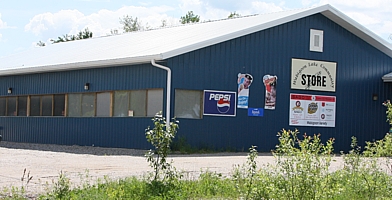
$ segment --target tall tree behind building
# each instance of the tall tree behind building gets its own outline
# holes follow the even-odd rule
[[[180,21],[182,24],[191,23],[195,23],[200,21],[200,16],[194,14],[193,11],[188,11],[188,12],[185,16],[181,16]]]

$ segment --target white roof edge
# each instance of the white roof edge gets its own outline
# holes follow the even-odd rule
[[[253,33],[273,27],[281,24],[296,20],[308,15],[314,14],[320,12],[313,9],[309,9],[311,10],[306,10],[302,12],[284,17],[270,22],[257,25],[253,27],[228,34],[221,37],[215,38],[211,40],[207,40],[200,43],[199,43],[184,47],[185,48],[178,49],[164,53],[162,53],[162,58],[165,59],[182,54],[185,52],[188,52],[205,47],[222,42]]]
[[[371,45],[375,47],[384,53],[391,57],[392,57],[392,44],[387,43],[386,41],[377,35],[360,24],[336,9],[332,6],[328,4],[320,6],[311,8],[295,14],[291,15],[272,21],[268,23],[261,24],[253,27],[229,34],[224,36],[205,41],[168,52],[162,53],[162,59],[170,58],[178,55],[205,47],[225,41],[270,28],[276,26],[308,16],[315,14],[320,13],[362,39]]]
[[[392,72],[391,72],[387,74],[386,74],[383,76],[382,77],[383,82],[392,82]]]
[[[46,65],[37,67],[32,67],[20,69],[10,68],[11,69],[0,70],[0,76],[15,75],[29,74],[36,73],[48,72],[63,71],[86,69],[106,67],[112,67],[124,65],[131,65],[151,62],[152,58],[157,61],[163,60],[161,55],[151,55],[149,56],[123,58],[103,60],[93,61],[74,63],[70,63],[50,65]]]
[[[389,56],[392,57],[392,44],[388,43],[388,42],[365,27],[338,10],[333,7],[329,5],[325,5],[321,7],[318,7],[318,9],[324,9],[319,11],[322,14],[333,21],[349,31],[360,38]]]

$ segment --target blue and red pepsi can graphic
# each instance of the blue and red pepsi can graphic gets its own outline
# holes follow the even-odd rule
[[[236,116],[236,92],[226,91],[225,91],[204,90],[204,108],[203,115],[225,116]]]

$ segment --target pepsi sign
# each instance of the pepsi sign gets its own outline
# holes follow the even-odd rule
[[[222,91],[204,90],[204,108],[203,115],[225,116],[236,116],[236,94],[235,92],[227,91]]]

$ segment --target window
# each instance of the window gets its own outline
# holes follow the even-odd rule
[[[55,94],[53,98],[54,108],[53,116],[64,116],[65,114],[65,95],[63,94]]]
[[[16,97],[7,97],[7,116],[16,116]]]
[[[162,110],[163,104],[163,89],[156,89],[152,90],[143,90],[121,91],[115,91],[113,101],[113,116],[118,117],[132,116],[136,117],[155,116],[156,113]]]
[[[148,90],[147,106],[147,116],[151,116],[149,117],[155,116],[155,114],[161,111],[162,111],[163,105],[163,90]]]
[[[95,93],[84,93],[82,94],[68,94],[68,116],[73,117],[94,117],[95,115]]]
[[[6,99],[7,98],[4,97],[0,98],[0,116],[6,116]]]
[[[123,91],[101,92],[97,92],[66,94],[33,95],[23,96],[18,96],[0,97],[0,116],[57,116],[80,117],[111,117],[113,116],[118,117],[133,116],[140,117],[153,116],[158,112],[162,110],[163,104],[163,89],[152,89],[150,90],[133,90]]]
[[[44,95],[46,96],[41,96],[41,116],[52,116],[52,95]]]
[[[57,94],[53,95],[38,95],[30,96],[29,116],[64,116],[65,102],[65,95],[63,94]],[[20,112],[20,106],[18,103],[18,112]]]
[[[42,114],[40,113],[41,109],[40,96],[31,96],[30,99],[30,116],[39,116]]]
[[[68,116],[73,117],[77,117],[81,116],[81,94],[69,94],[68,97]]]
[[[146,116],[146,97],[147,91],[145,90],[135,90],[130,92],[130,97],[131,95],[130,102],[130,109],[133,114],[132,116]]]
[[[17,116],[27,116],[27,96],[19,96],[18,99],[18,103]]]
[[[82,116],[85,117],[94,117],[95,115],[95,93],[84,93],[86,94],[82,94],[82,108],[81,106]]]
[[[323,52],[323,31],[321,30],[317,30],[311,29],[310,32],[310,51]]]
[[[203,96],[203,91],[193,90],[186,90],[176,89],[175,92],[175,112],[174,110],[175,117],[180,118],[185,118],[200,119],[202,115],[201,114],[201,108]]]
[[[109,117],[110,115],[110,107],[111,95],[108,91],[107,93],[97,93],[97,115],[95,116],[102,117]]]
[[[128,113],[128,109],[129,95],[127,91],[116,91],[114,92],[113,105],[114,105],[113,112],[113,116],[118,117],[122,117],[129,116]]]

